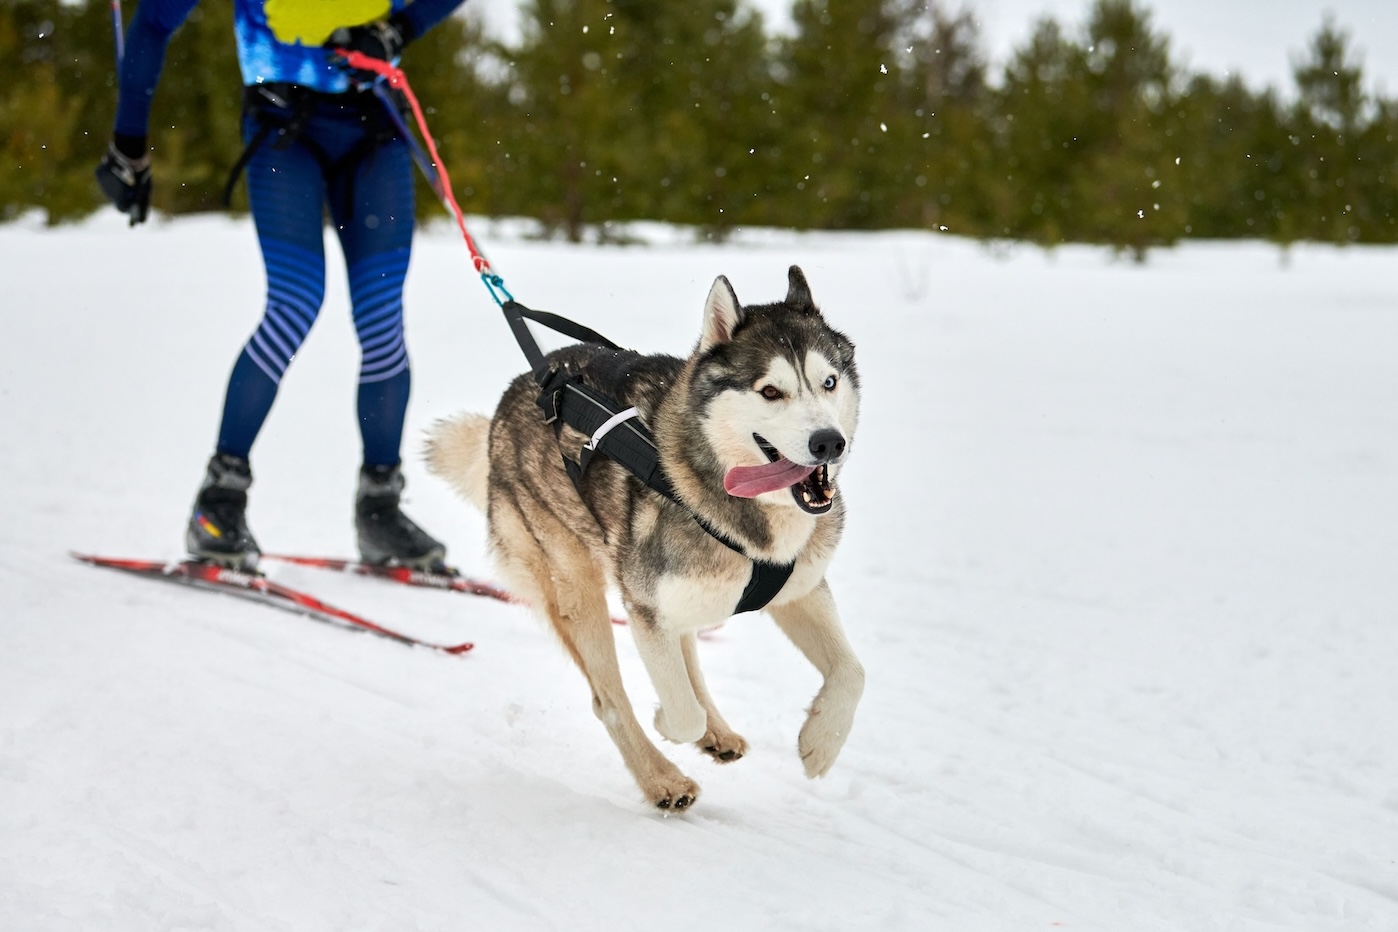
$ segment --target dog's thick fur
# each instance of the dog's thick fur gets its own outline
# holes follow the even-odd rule
[[[799,268],[792,266],[785,301],[743,308],[725,277],[716,280],[706,303],[701,340],[687,359],[609,350],[592,343],[550,353],[551,365],[581,374],[586,384],[626,405],[635,405],[657,440],[663,470],[686,505],[753,556],[777,563],[795,562],[794,573],[766,610],[825,678],[799,735],[798,749],[808,777],[824,776],[845,744],[863,688],[864,674],[843,633],[824,573],[842,533],[845,506],[832,478],[847,456],[857,417],[859,387],[851,342],[824,322]],[[586,437],[567,427],[558,436],[535,404],[540,390],[531,375],[521,375],[506,390],[493,419],[468,414],[435,425],[426,447],[429,469],[488,514],[491,546],[507,583],[545,616],[592,686],[593,706],[649,802],[664,809],[684,809],[697,798],[700,789],[657,749],[638,723],[622,684],[606,599],[607,584],[617,585],[630,616],[629,626],[660,700],[654,727],[670,741],[694,743],[720,763],[741,759],[748,745],[720,716],[700,671],[696,632],[723,622],[739,601],[753,564],[703,531],[692,514],[644,486],[617,463],[599,457],[589,466],[581,498],[565,471],[560,454],[575,460]],[[725,491],[725,475],[735,467],[759,467],[778,458],[757,445],[756,434],[796,465],[825,464],[829,509],[812,515],[789,487],[739,498]],[[838,455],[816,447],[833,433],[840,438]]]

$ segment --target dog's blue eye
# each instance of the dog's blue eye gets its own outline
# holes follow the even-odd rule
[[[770,401],[780,400],[784,394],[777,388],[771,385],[767,385],[760,390],[760,394],[766,399]]]
[[[838,382],[837,376],[832,374],[824,381],[823,386],[827,391],[833,391],[835,388]]]

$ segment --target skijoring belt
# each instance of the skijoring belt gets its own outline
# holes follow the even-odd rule
[[[353,216],[355,171],[373,150],[398,136],[398,132],[385,108],[391,104],[402,109],[401,93],[393,91],[387,101],[364,89],[333,93],[284,82],[268,82],[243,87],[243,120],[251,118],[256,128],[229,173],[222,195],[222,205],[228,209],[238,180],[259,150],[268,143],[278,150],[300,143],[317,162],[326,181],[342,176],[347,179],[340,206],[346,218]],[[342,114],[345,119],[355,119],[364,125],[364,135],[341,157],[333,160],[318,143],[304,134],[313,114],[319,110]]]
[[[541,391],[537,402],[547,423],[566,424],[590,438],[581,448],[577,462],[562,456],[566,469],[580,495],[587,467],[594,457],[603,455],[624,467],[642,483],[690,513],[698,525],[713,538],[751,562],[751,575],[733,614],[763,609],[781,590],[794,570],[794,563],[778,564],[751,557],[741,545],[709,524],[682,501],[661,468],[657,443],[634,407],[626,407],[582,383],[581,377],[548,366],[545,358],[524,321],[528,319],[580,341],[616,350],[621,348],[597,332],[558,315],[532,310],[510,299],[501,305],[510,327],[525,354]]]

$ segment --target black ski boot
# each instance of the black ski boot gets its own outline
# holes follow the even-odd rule
[[[246,524],[247,491],[252,481],[250,466],[246,459],[229,454],[217,453],[209,461],[205,479],[197,496],[186,534],[187,549],[195,559],[248,571],[255,570],[261,551]]]
[[[389,466],[365,466],[361,469],[356,499],[356,526],[359,549],[362,561],[369,564],[405,566],[425,570],[444,570],[445,547],[422,530],[400,510],[400,499],[405,483],[399,465]]]

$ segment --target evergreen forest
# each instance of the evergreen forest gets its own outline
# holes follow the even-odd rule
[[[739,0],[521,0],[519,38],[509,43],[490,38],[470,17],[453,17],[406,50],[402,64],[422,102],[462,206],[470,214],[534,218],[546,235],[607,238],[626,220],[661,220],[690,226],[717,239],[737,226],[856,230],[918,227],[985,239],[1109,244],[1136,254],[1186,238],[1257,238],[1278,242],[1385,243],[1398,241],[1398,103],[1368,91],[1352,33],[1330,18],[1296,41],[1292,87],[1253,87],[1242,77],[1187,71],[1146,5],[1135,0],[1085,0],[1081,22],[1039,21],[1005,63],[992,70],[972,13],[934,0],[794,0],[791,30],[770,32],[758,12]],[[91,174],[109,139],[116,94],[111,7],[91,0],[0,0],[0,221],[38,210],[53,224],[82,218],[104,205]],[[154,208],[170,214],[220,210],[222,189],[239,151],[240,84],[228,1],[202,3],[173,39],[153,108]],[[429,216],[441,208],[424,185],[418,211]],[[246,209],[240,186],[232,209]]]

